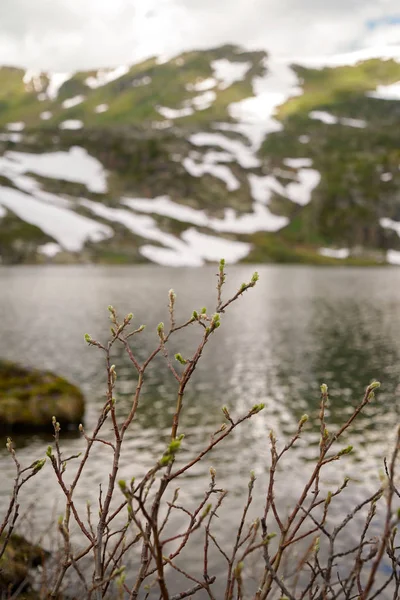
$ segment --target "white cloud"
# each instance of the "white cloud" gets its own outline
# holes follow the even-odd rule
[[[270,50],[275,55],[288,56],[301,54],[307,56],[349,51],[371,45],[400,42],[400,26],[390,22],[390,16],[398,13],[398,0],[339,0],[329,3],[313,0],[217,0],[105,0],[0,0],[0,63],[23,65],[30,68],[41,68],[61,71],[122,65],[155,54],[173,55],[185,49],[202,48],[228,43],[236,43],[250,47]]]

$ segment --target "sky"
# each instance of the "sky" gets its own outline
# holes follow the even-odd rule
[[[184,50],[216,46],[226,43],[234,43],[250,49],[264,49],[278,57],[331,55],[369,47],[400,43],[400,8],[398,0],[0,0],[0,64],[20,66],[33,69],[60,71],[71,71],[133,63],[154,55],[175,55]]]

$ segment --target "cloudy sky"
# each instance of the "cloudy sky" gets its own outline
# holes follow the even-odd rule
[[[400,6],[398,0],[0,0],[0,63],[38,69],[66,71],[116,65],[134,62],[155,54],[175,54],[185,49],[208,47],[231,42],[251,48],[263,48],[278,56],[309,56],[349,51],[366,47],[400,43]]]

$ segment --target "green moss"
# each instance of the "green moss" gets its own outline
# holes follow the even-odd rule
[[[18,598],[22,600],[39,600],[39,594],[32,587],[32,580],[31,573],[32,569],[42,566],[50,554],[39,546],[29,542],[20,535],[12,534],[8,542],[4,553],[0,560],[0,593],[2,597],[9,597],[18,589]],[[0,548],[5,540],[5,533],[0,538]]]
[[[82,420],[84,409],[84,401],[83,396],[79,389],[64,379],[49,372],[29,369],[4,361],[0,361],[0,427],[8,429],[51,428],[51,419],[55,414],[62,426],[78,423]]]

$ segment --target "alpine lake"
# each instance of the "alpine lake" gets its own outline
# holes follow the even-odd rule
[[[278,509],[284,516],[295,503],[318,455],[320,384],[327,383],[330,396],[326,427],[333,432],[347,420],[373,378],[382,382],[374,400],[345,435],[340,446],[353,445],[353,453],[327,466],[321,478],[321,489],[335,491],[347,475],[351,480],[346,490],[332,502],[328,526],[341,519],[379,486],[384,457],[390,455],[399,418],[400,378],[400,268],[343,268],[235,265],[227,267],[227,281],[222,295],[227,299],[258,270],[260,281],[221,314],[221,326],[211,337],[186,392],[179,432],[186,434],[175,462],[182,466],[208,445],[211,436],[225,420],[221,409],[225,405],[234,419],[248,412],[254,404],[265,403],[265,409],[242,424],[176,483],[180,488],[179,504],[190,509],[200,503],[210,483],[210,466],[216,469],[218,486],[229,492],[214,524],[214,533],[223,547],[228,548],[238,525],[246,498],[250,471],[254,469],[256,480],[248,521],[262,515],[270,463],[270,429],[275,432],[279,449],[292,437],[303,414],[310,416],[300,439],[288,454],[277,472],[275,498]],[[109,337],[110,323],[107,305],[113,305],[121,317],[132,311],[134,328],[146,324],[146,329],[132,340],[133,353],[142,362],[158,344],[157,325],[162,321],[168,326],[168,289],[175,289],[177,323],[188,320],[193,311],[206,307],[208,315],[216,311],[216,269],[216,265],[195,269],[148,266],[117,267],[94,266],[0,267],[0,358],[53,371],[81,387],[86,399],[85,432],[90,433],[105,402],[106,372],[102,351],[85,343],[84,333],[104,343]],[[127,432],[118,478],[138,478],[154,465],[166,449],[176,403],[177,383],[161,356],[148,369],[138,415]],[[43,470],[21,491],[22,534],[42,539],[45,547],[57,544],[56,519],[65,512],[65,502],[48,460]],[[111,449],[103,444],[95,445],[76,494],[76,503],[84,513],[90,501],[96,518],[100,485],[105,491],[111,466]],[[128,414],[136,385],[136,373],[122,347],[116,346],[113,358],[118,378],[115,393],[119,420]],[[12,435],[19,460],[24,467],[45,456],[48,445],[53,442],[51,424],[48,432]],[[2,433],[0,456],[0,516],[5,512],[13,482],[14,467],[6,446],[6,433]],[[201,338],[202,328],[193,324],[173,337],[170,350],[188,357]],[[202,576],[202,533],[195,544],[189,544],[181,564],[196,576]],[[65,457],[84,451],[86,442],[78,431],[61,431],[61,447]],[[171,527],[176,531],[187,523],[182,511],[172,515]],[[225,566],[216,552],[210,572],[218,576]],[[356,540],[360,530],[356,522],[347,529],[348,543]],[[68,461],[67,480],[76,470],[79,459]],[[76,545],[83,544],[77,526],[73,532]],[[105,423],[105,436],[112,439],[111,423]],[[119,489],[115,489],[115,503],[123,499]],[[174,487],[166,497],[171,502]],[[383,526],[377,517],[375,528]]]

